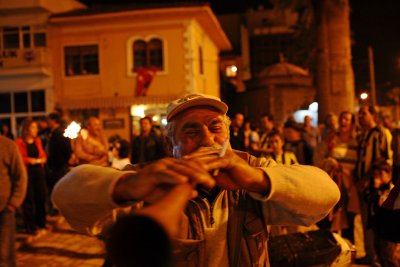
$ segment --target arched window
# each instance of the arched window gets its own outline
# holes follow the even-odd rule
[[[141,68],[147,66],[147,44],[145,41],[141,40],[136,40],[133,45],[134,57],[134,71],[136,71]]]
[[[149,54],[150,66],[155,67],[161,70],[163,69],[163,56],[162,41],[159,39],[151,39],[148,44]]]
[[[154,67],[160,70],[164,70],[163,61],[163,40],[156,38],[154,38],[147,42],[143,40],[136,40],[133,44],[133,70],[135,73],[138,69],[146,67]]]

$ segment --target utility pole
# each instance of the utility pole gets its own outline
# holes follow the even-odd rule
[[[373,50],[371,46],[369,46],[368,49],[369,70],[370,74],[370,87],[371,103],[374,107],[376,104],[376,91],[375,76],[374,63]]]

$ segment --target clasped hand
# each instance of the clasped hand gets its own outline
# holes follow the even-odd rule
[[[197,196],[197,191],[194,189],[199,186],[210,189],[216,185],[223,189],[232,190],[243,189],[264,194],[268,192],[268,181],[265,174],[262,170],[249,166],[248,163],[235,154],[232,150],[228,149],[223,157],[219,157],[220,148],[202,147],[190,155],[183,156],[183,159],[165,158],[148,165],[137,173],[128,175],[117,184],[114,197],[118,201],[125,201],[134,199],[141,200],[151,203],[156,202],[165,196],[176,185],[188,183],[192,187],[186,187],[192,191],[189,195],[192,199]],[[212,174],[214,169],[219,169],[218,176],[213,176]]]

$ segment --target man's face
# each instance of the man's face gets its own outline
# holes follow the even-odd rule
[[[36,137],[38,133],[38,124],[35,122],[33,122],[33,124],[32,122],[28,128],[28,135],[33,136],[31,137]]]
[[[241,127],[243,126],[244,122],[244,117],[243,115],[239,113],[240,114],[236,114],[235,117],[235,125],[240,128]]]
[[[173,154],[175,158],[180,158],[195,151],[202,146],[207,147],[218,146],[218,147],[222,146],[225,140],[229,139],[229,131],[224,121],[224,116],[220,113],[211,108],[203,107],[196,107],[184,111],[174,119],[175,127],[173,147]]]
[[[96,118],[90,118],[89,121],[88,127],[88,131],[91,135],[96,136],[100,136],[101,134],[101,126],[100,121]]]
[[[268,142],[268,147],[272,149],[274,154],[277,154],[282,152],[282,150],[284,143],[280,136],[276,135],[275,135],[271,137],[270,137],[267,142]]]
[[[360,108],[358,115],[359,122],[362,127],[371,127],[374,122],[374,116],[369,112],[368,107],[365,106]]]
[[[263,116],[261,119],[261,124],[263,128],[268,130],[272,130],[273,126],[273,124],[271,120],[270,120],[268,116]]]
[[[152,125],[149,121],[150,120],[144,119],[142,120],[141,120],[140,124],[142,133],[149,133],[151,131]]]
[[[390,183],[391,179],[391,173],[388,172],[384,170],[374,170],[373,174],[374,180],[378,180],[379,182],[379,184],[383,184],[385,185]]]
[[[352,115],[349,113],[343,113],[340,117],[339,123],[340,131],[347,131],[351,129],[352,123]]]

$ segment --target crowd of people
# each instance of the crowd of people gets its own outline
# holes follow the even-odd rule
[[[1,245],[0,266],[15,266],[15,253],[13,249],[16,229],[15,217],[19,216],[23,222],[19,231],[35,236],[48,230],[47,216],[59,215],[58,209],[54,206],[50,196],[56,183],[68,172],[74,167],[80,164],[92,164],[100,166],[110,166],[117,169],[121,169],[132,162],[139,163],[156,160],[166,156],[163,136],[153,128],[151,118],[145,117],[140,120],[141,130],[140,135],[133,139],[132,145],[126,140],[114,137],[107,140],[102,132],[100,121],[97,117],[88,117],[85,127],[76,139],[72,140],[64,136],[66,123],[59,112],[55,112],[38,119],[27,118],[21,123],[18,135],[15,139],[7,124],[2,124],[0,132],[1,136],[1,165],[2,181],[1,192],[0,235]]]
[[[325,228],[338,233],[352,242],[357,250],[357,262],[364,264],[380,264],[384,266],[399,266],[395,256],[396,244],[379,239],[374,233],[374,221],[377,207],[382,203],[398,180],[400,174],[398,170],[398,159],[400,151],[398,144],[398,132],[389,116],[380,116],[377,108],[372,106],[362,106],[356,115],[349,111],[344,111],[339,114],[330,113],[320,127],[312,127],[310,116],[305,116],[303,122],[299,123],[290,118],[282,125],[274,123],[273,116],[266,114],[262,115],[259,126],[253,128],[250,122],[245,122],[243,114],[237,113],[232,119],[232,124],[235,130],[231,132],[232,148],[243,150],[243,146],[251,154],[271,158],[279,164],[293,164],[297,163],[316,166],[326,171],[339,187],[341,192],[341,199],[329,215],[317,223],[318,228]],[[279,228],[278,235],[287,232],[288,227]]]
[[[15,141],[28,179],[19,178],[20,183],[26,183],[26,195],[23,199],[21,212],[26,232],[34,235],[42,229],[46,229],[46,216],[62,213],[74,229],[94,235],[103,234],[110,222],[114,222],[116,209],[144,201],[148,206],[142,212],[163,226],[169,236],[178,237],[180,251],[174,261],[177,266],[189,260],[196,266],[228,266],[227,262],[249,267],[248,262],[268,263],[267,233],[275,235],[305,231],[304,226],[329,229],[347,238],[355,245],[360,263],[399,266],[395,257],[396,244],[379,238],[374,232],[374,217],[377,209],[399,178],[400,156],[398,134],[388,118],[379,120],[377,108],[369,106],[362,106],[356,115],[348,111],[328,115],[322,127],[313,127],[311,118],[305,115],[303,124],[290,118],[283,124],[276,123],[270,114],[263,114],[260,119],[247,118],[240,112],[228,119],[226,105],[216,97],[195,94],[172,102],[167,109],[168,123],[165,134],[153,126],[151,117],[140,118],[140,134],[128,141],[117,136],[107,139],[102,132],[100,120],[95,117],[88,118],[85,127],[76,139],[72,140],[64,136],[65,123],[59,113],[52,113],[42,120],[27,119],[22,123],[19,137]],[[185,210],[185,219],[160,218],[161,210],[153,207],[166,207],[176,206],[175,215]],[[111,248],[115,263],[133,256]],[[14,139],[7,127],[2,127],[2,135]],[[256,256],[251,254],[254,247],[262,248]],[[225,142],[229,143],[227,151],[220,153]],[[222,169],[213,176],[209,172],[215,169]],[[22,200],[20,200],[10,206],[16,209]],[[246,228],[247,234],[242,234],[241,224]],[[251,193],[243,196],[243,191]],[[187,203],[191,198],[196,201]]]

